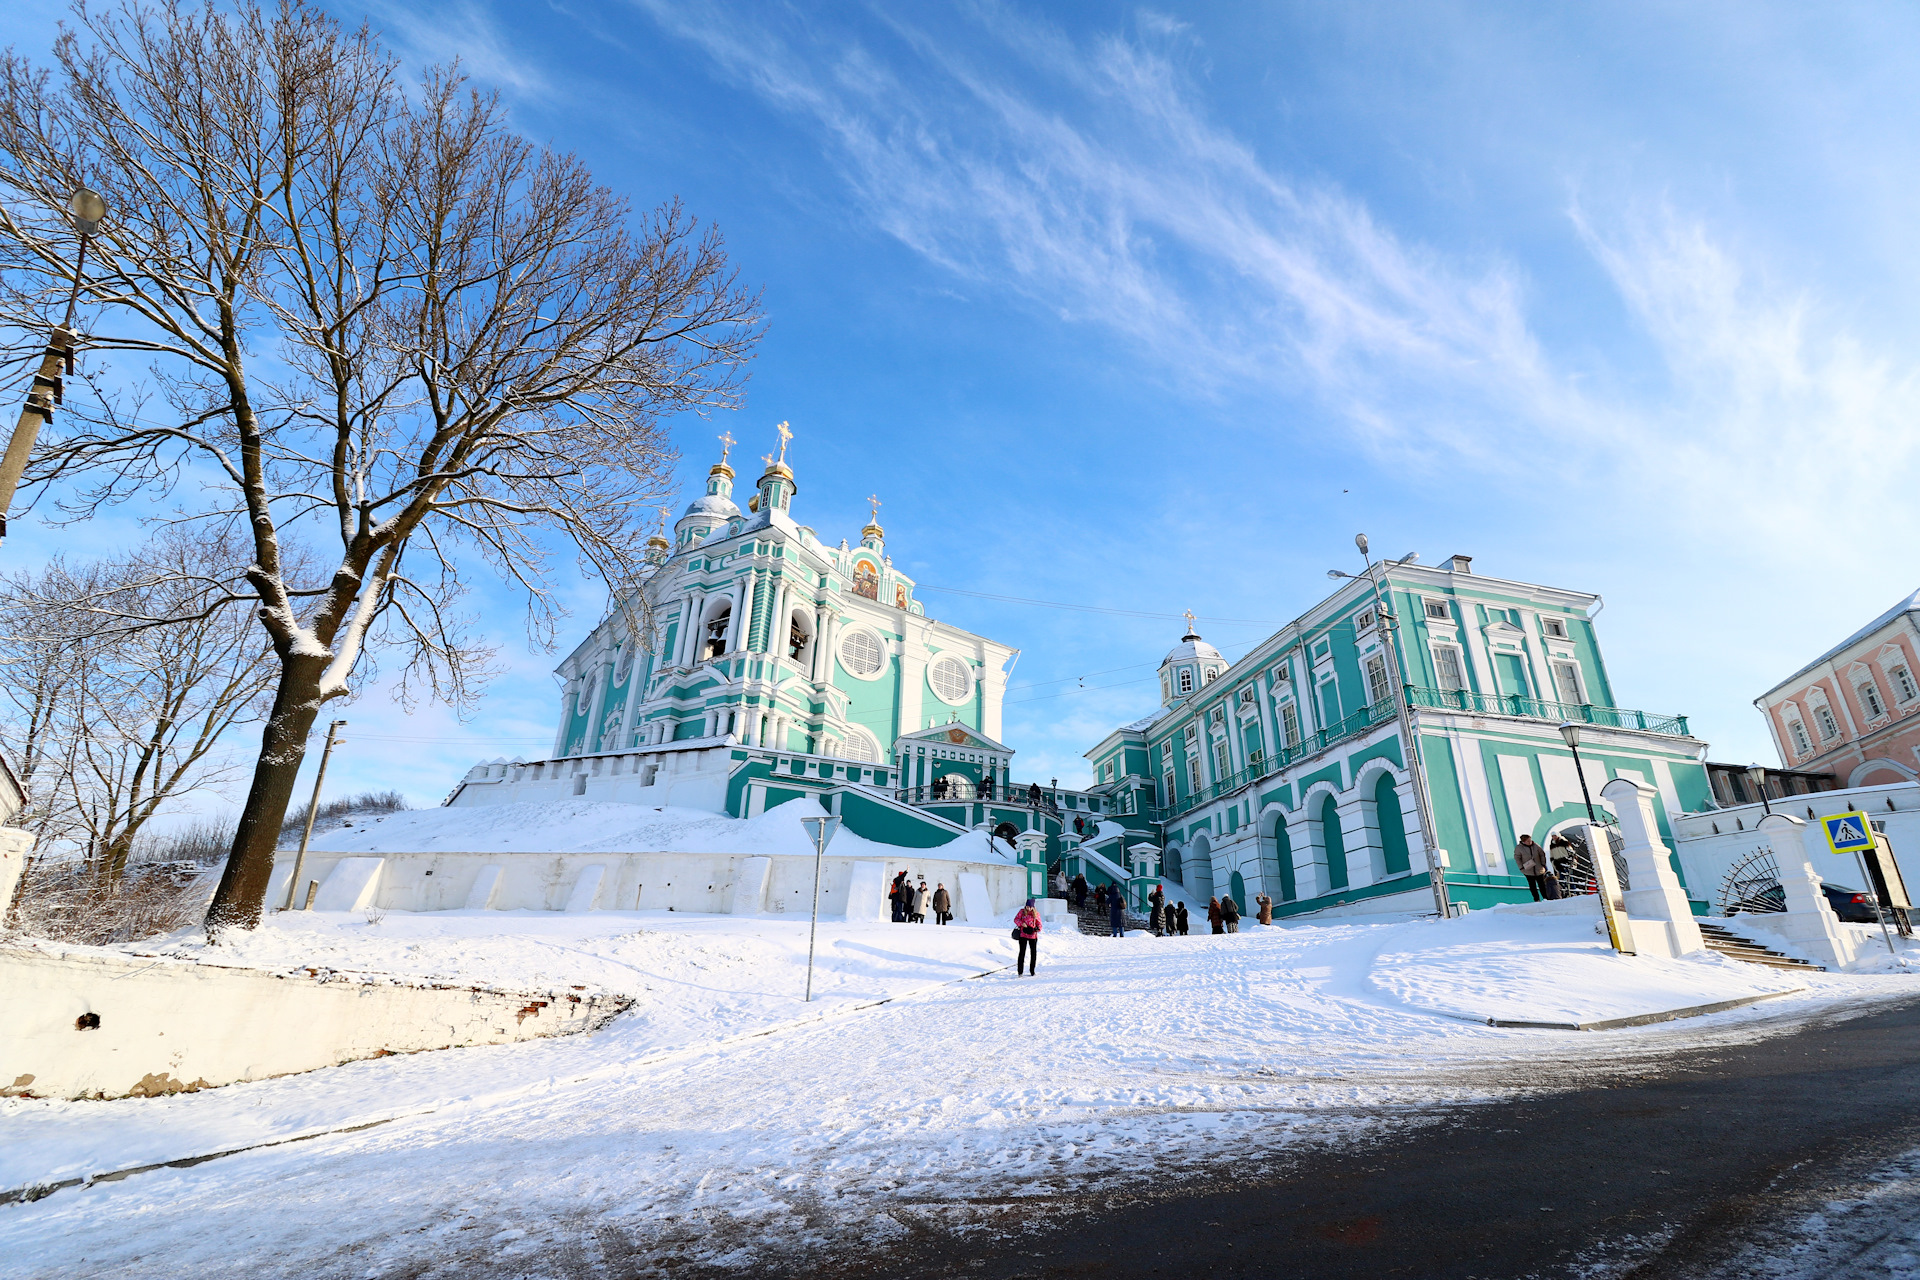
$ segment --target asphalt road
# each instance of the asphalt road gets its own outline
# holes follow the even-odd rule
[[[1021,1234],[920,1239],[897,1264],[881,1254],[827,1264],[839,1275],[954,1275],[980,1278],[1177,1276],[1507,1278],[1581,1275],[1636,1280],[1705,1276],[1782,1216],[1893,1154],[1920,1145],[1920,1000],[1749,1044],[1680,1053],[1654,1077],[1451,1111],[1440,1121],[1355,1147],[1302,1152],[1263,1168],[1234,1168],[1208,1186],[1129,1203],[1035,1205]]]

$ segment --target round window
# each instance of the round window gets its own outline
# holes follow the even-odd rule
[[[928,681],[935,694],[943,701],[951,705],[956,705],[965,702],[972,692],[973,680],[969,666],[959,659],[951,656],[944,656],[935,660],[928,668]]]
[[[884,667],[886,659],[880,640],[874,633],[864,630],[851,630],[842,638],[839,647],[841,665],[852,675],[863,678],[872,677]]]

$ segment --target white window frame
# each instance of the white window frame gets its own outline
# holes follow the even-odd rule
[[[1575,705],[1586,705],[1589,701],[1584,688],[1583,674],[1577,662],[1569,659],[1557,658],[1549,660],[1550,671],[1554,680],[1554,692],[1559,700]],[[1566,692],[1560,687],[1563,673],[1571,678],[1574,696],[1570,699],[1559,696]]]
[[[1544,634],[1553,638],[1565,639],[1569,637],[1569,633],[1565,620],[1561,618],[1542,616]]]
[[[1841,736],[1838,721],[1828,704],[1824,701],[1811,704],[1816,722],[1822,736],[1822,742],[1836,741]]]
[[[1434,657],[1436,678],[1442,691],[1465,691],[1467,687],[1464,653],[1458,644],[1436,643],[1429,647]],[[1451,658],[1452,675],[1456,683],[1448,684],[1448,657]]]
[[[1789,729],[1789,733],[1796,755],[1804,757],[1813,754],[1813,746],[1811,738],[1802,719],[1797,716],[1790,716],[1785,719]]]
[[[928,663],[925,670],[925,681],[930,692],[944,704],[954,707],[966,706],[973,699],[977,682],[972,665],[962,658],[952,653],[936,654]],[[943,662],[949,662],[964,670],[966,681],[966,691],[957,699],[949,698],[935,685],[933,675],[935,666]]]
[[[1364,668],[1367,681],[1370,705],[1377,705],[1391,700],[1391,681],[1387,672],[1384,654],[1374,654],[1366,659]]]
[[[1872,678],[1868,676],[1855,682],[1856,693],[1860,697],[1863,708],[1867,711],[1869,720],[1877,720],[1887,716],[1887,705]]]
[[[1896,662],[1887,667],[1888,677],[1898,695],[1897,702],[1903,704],[1920,698],[1920,684],[1916,683],[1907,664],[1903,662]]]
[[[1177,685],[1180,695],[1184,696],[1192,693],[1194,688],[1193,671],[1191,667],[1181,667],[1178,672]]]
[[[1292,699],[1281,704],[1280,710],[1283,734],[1288,748],[1298,747],[1302,739],[1298,710]]]
[[[891,649],[887,640],[874,628],[856,624],[846,628],[836,640],[834,659],[839,668],[852,678],[867,682],[878,681],[886,676],[890,665]],[[847,643],[857,635],[864,635],[876,644],[881,656],[881,662],[874,671],[864,674],[854,670],[846,664],[844,656]]]
[[[1423,598],[1423,613],[1425,618],[1430,621],[1454,622],[1454,618],[1451,608],[1445,600]]]
[[[1355,620],[1356,630],[1362,632],[1372,629],[1375,625],[1377,620],[1374,612],[1370,609],[1357,614]]]

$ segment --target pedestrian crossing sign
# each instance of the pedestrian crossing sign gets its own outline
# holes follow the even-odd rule
[[[1856,810],[1821,818],[1828,843],[1834,854],[1844,854],[1874,848],[1874,837],[1866,813]]]

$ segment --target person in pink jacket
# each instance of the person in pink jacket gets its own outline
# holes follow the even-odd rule
[[[1035,907],[1033,898],[1029,898],[1015,916],[1013,933],[1018,943],[1016,975],[1021,977],[1023,973],[1037,976],[1037,950],[1038,938],[1043,926],[1040,916]]]

